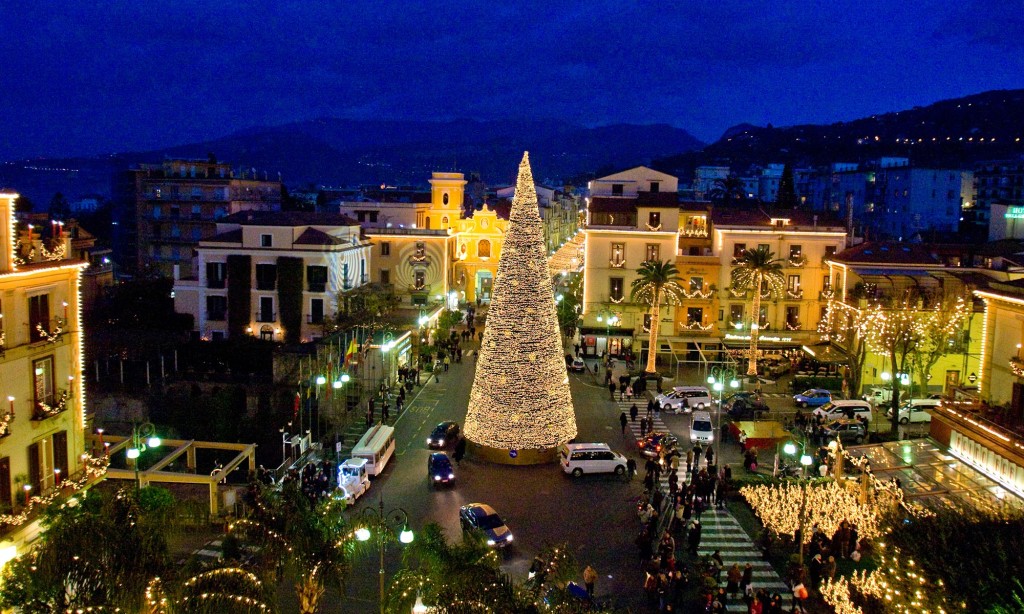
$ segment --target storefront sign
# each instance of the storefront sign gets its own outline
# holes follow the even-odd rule
[[[1024,219],[1024,207],[1020,206],[1012,206],[1007,208],[1007,212],[1003,215],[1007,219]]]
[[[793,337],[767,336],[758,336],[759,341],[783,343],[789,343],[793,342]],[[724,337],[725,340],[730,341],[750,341],[750,335],[739,335],[727,333]]]

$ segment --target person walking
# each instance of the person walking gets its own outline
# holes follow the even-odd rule
[[[729,595],[730,598],[735,598],[739,590],[739,586],[743,573],[738,563],[734,563],[729,569],[726,576],[727,582],[726,591]]]
[[[634,402],[630,408],[629,413],[630,417],[630,421],[635,423],[638,415],[638,407]]]
[[[615,396],[616,386],[614,382],[608,382],[607,386],[610,394],[610,400],[615,401]]]
[[[694,519],[687,537],[688,541],[689,551],[692,555],[697,556],[700,544],[702,532],[702,526],[699,520]]]
[[[590,564],[583,570],[583,578],[587,593],[589,598],[593,599],[594,593],[594,588],[597,578],[597,572]]]
[[[637,466],[636,461],[632,458],[627,459],[627,474],[630,481],[633,479],[637,472]]]
[[[647,425],[648,425],[647,418],[641,418],[640,423],[640,436],[643,437],[646,435]]]
[[[715,459],[713,448],[709,445],[705,455],[706,462],[710,473],[710,469],[714,466],[714,457]]]
[[[692,449],[687,451],[686,462],[686,474],[690,474],[692,470],[694,458],[694,452]]]
[[[619,389],[619,399],[620,401],[624,400],[626,394],[627,386],[626,382],[620,380]]]
[[[628,425],[629,421],[625,412],[626,411],[620,412],[620,417],[619,419],[621,427],[621,434],[625,435],[627,425]]]
[[[460,437],[457,442],[455,448],[454,452],[453,457],[457,465],[460,465],[462,459],[464,458],[466,450],[466,440],[464,437]]]
[[[745,595],[752,594],[752,589],[750,588],[752,584],[753,572],[752,564],[748,562],[745,566],[740,581],[740,587],[741,593]]]

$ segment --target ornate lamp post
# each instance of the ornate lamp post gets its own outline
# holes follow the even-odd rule
[[[806,503],[808,482],[805,481],[802,485],[802,492],[800,509],[798,519],[799,523],[798,530],[800,534],[798,564],[802,571],[804,564],[804,550]],[[796,456],[799,447],[800,454],[799,461],[803,469],[803,477],[806,478],[806,470],[813,462],[813,458],[806,453],[806,445],[803,441],[799,443],[791,441],[787,441],[783,447],[783,452],[790,456]]]
[[[611,357],[611,348],[610,327],[617,327],[621,320],[621,319],[617,313],[607,310],[601,310],[597,316],[597,322],[600,323],[604,322],[606,325],[606,347],[605,351],[607,356]]]
[[[723,366],[713,366],[710,371],[707,382],[718,395],[717,419],[716,428],[717,435],[715,438],[715,456],[717,461],[720,462],[721,421],[723,393],[727,384],[730,389],[738,389],[740,383],[737,379],[737,372],[734,368]]]
[[[385,613],[385,574],[384,559],[387,540],[397,534],[398,541],[403,544],[410,544],[414,539],[414,534],[409,528],[409,515],[403,508],[394,508],[386,513],[382,495],[377,508],[369,507],[365,508],[359,513],[357,522],[363,525],[355,531],[355,538],[363,543],[375,536],[377,540],[379,549],[379,606],[381,614]]]
[[[141,485],[139,471],[138,460],[142,452],[150,448],[161,447],[161,439],[157,436],[155,426],[151,423],[147,422],[142,424],[133,424],[132,441],[132,447],[128,448],[126,452],[127,458],[133,460],[136,485],[136,491],[140,491]]]

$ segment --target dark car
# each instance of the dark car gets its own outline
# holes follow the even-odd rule
[[[440,452],[436,452],[429,455],[427,463],[428,480],[435,486],[442,484],[449,484],[455,482],[455,475],[450,458],[444,453]]]
[[[753,419],[759,418],[769,411],[769,407],[761,398],[756,395],[734,398],[727,411],[732,418],[740,420]]]
[[[449,445],[453,445],[458,437],[460,430],[458,423],[450,421],[440,423],[436,426],[426,441],[428,448],[443,448]]]
[[[859,420],[841,419],[832,422],[825,427],[825,431],[826,437],[830,439],[837,438],[843,443],[848,443],[861,444],[864,440],[866,436],[866,425]]]
[[[464,532],[478,530],[484,535],[487,545],[493,548],[502,548],[512,544],[513,536],[511,532],[494,510],[488,505],[480,503],[471,503],[460,508],[460,524]]]
[[[676,448],[678,441],[676,437],[668,433],[658,432],[653,432],[641,439],[638,443],[639,451],[644,457],[657,459],[662,453],[667,454]]]

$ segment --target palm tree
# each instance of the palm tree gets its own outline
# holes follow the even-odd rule
[[[241,542],[257,546],[264,563],[264,571],[269,572],[282,565],[287,576],[293,581],[301,614],[315,614],[328,584],[341,589],[351,568],[350,564],[354,546],[353,530],[342,514],[345,500],[328,497],[314,505],[294,481],[285,483],[279,490],[267,488],[260,493],[255,512],[251,518],[235,522],[229,529],[229,534],[238,537]]]
[[[184,580],[178,586],[170,585],[170,592],[160,577],[153,578],[146,590],[147,614],[267,614],[276,611],[275,587],[264,583],[255,574],[238,567],[225,566],[206,570]]]
[[[678,282],[678,271],[675,265],[669,261],[644,261],[637,270],[638,277],[631,284],[630,302],[640,302],[650,305],[649,349],[645,373],[656,374],[656,360],[657,344],[660,322],[660,305],[663,300],[669,304],[681,304],[684,297],[684,290]]]
[[[746,195],[742,180],[736,176],[731,174],[723,179],[717,179],[708,193],[708,199],[714,203],[720,205],[724,205],[730,203],[740,204],[746,201]]]
[[[767,291],[768,298],[782,294],[784,279],[781,263],[766,245],[757,248],[745,250],[732,271],[732,288],[740,290],[752,289],[753,293],[749,357],[747,376],[757,376],[757,351],[760,320],[760,305],[763,291]]]

